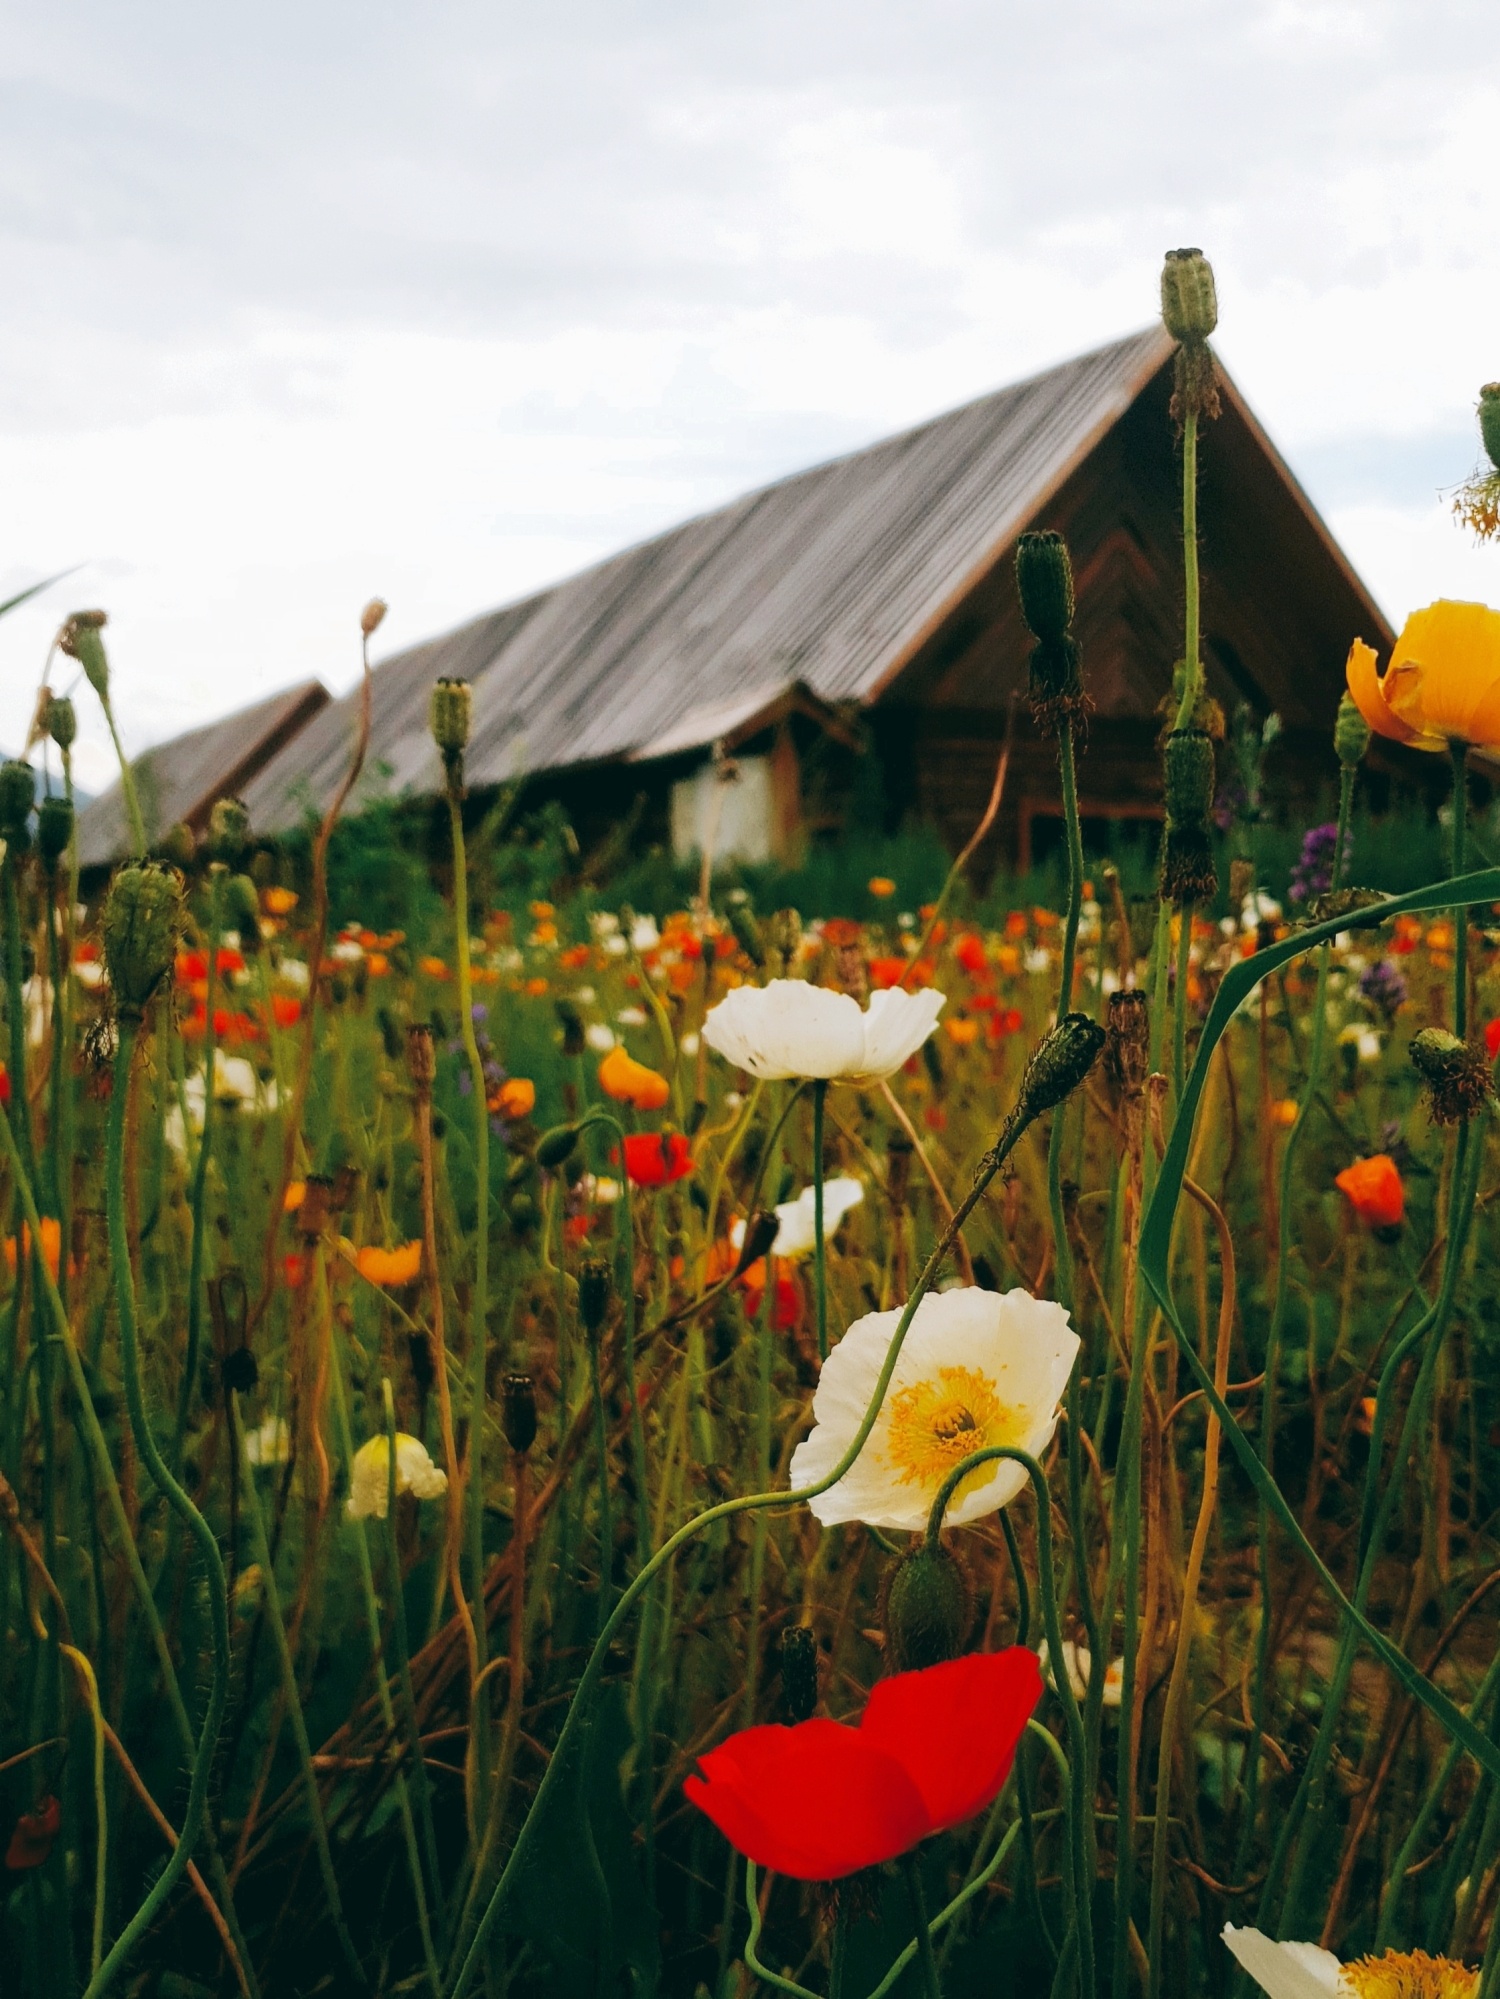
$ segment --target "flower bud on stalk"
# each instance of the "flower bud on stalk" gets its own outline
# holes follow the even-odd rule
[[[1032,1052],[1022,1076],[1014,1117],[1026,1124],[1061,1104],[1085,1080],[1105,1046],[1106,1031],[1088,1015],[1076,1012],[1065,1014]]]
[[[581,1014],[573,999],[562,997],[554,1000],[554,1007],[561,1031],[561,1051],[564,1056],[571,1058],[583,1055],[586,1048],[586,1028]]]
[[[50,695],[48,699],[43,718],[43,725],[54,743],[65,755],[71,748],[77,733],[76,713],[72,701],[65,696]]]
[[[429,1022],[414,1022],[409,1025],[406,1032],[406,1055],[408,1071],[413,1086],[419,1091],[430,1091],[435,1078],[435,1053],[433,1028]]]
[[[30,844],[29,819],[35,797],[35,774],[31,765],[23,760],[6,760],[0,767],[0,838],[17,854],[27,851]]]
[[[388,607],[384,600],[377,597],[370,600],[363,609],[360,621],[362,635],[366,638],[372,637],[385,618]]]
[[[47,796],[38,807],[37,839],[38,847],[44,865],[50,870],[68,849],[72,836],[74,824],[74,808],[71,801],[61,796]]]
[[[768,1254],[774,1244],[780,1228],[779,1218],[774,1211],[761,1209],[752,1214],[747,1221],[733,1276],[737,1278]]]
[[[601,1258],[588,1258],[580,1265],[578,1279],[578,1306],[580,1319],[590,1339],[597,1340],[607,1314],[613,1293],[612,1273],[608,1262]]]
[[[579,1135],[579,1127],[575,1124],[564,1124],[551,1128],[541,1136],[536,1146],[535,1157],[537,1164],[546,1170],[555,1171],[567,1161],[577,1144]]]
[[[1458,491],[1453,502],[1454,514],[1482,540],[1500,539],[1500,381],[1481,386],[1477,407],[1480,432],[1489,467],[1480,466]]]
[[[250,841],[250,820],[248,810],[240,799],[227,795],[217,800],[212,807],[209,820],[207,843],[211,857],[231,866],[239,861]]]
[[[1500,382],[1492,382],[1482,386],[1479,393],[1478,410],[1479,426],[1484,447],[1494,469],[1500,473]]]
[[[763,968],[766,961],[766,953],[760,925],[752,907],[746,899],[730,900],[727,912],[732,931],[739,945],[757,968]]]
[[[191,867],[196,854],[196,841],[191,827],[179,820],[170,826],[160,842],[159,858],[176,868],[184,871]]]
[[[123,865],[113,878],[105,904],[102,922],[104,956],[118,1014],[125,1020],[139,1020],[160,984],[171,972],[184,921],[182,884],[175,872],[148,861]]]
[[[1334,750],[1343,769],[1352,770],[1362,762],[1371,740],[1372,731],[1347,689],[1340,700],[1334,731]]]
[[[1427,1090],[1429,1113],[1435,1124],[1453,1124],[1478,1113],[1494,1093],[1488,1057],[1482,1046],[1464,1042],[1445,1030],[1430,1027],[1419,1032],[1410,1044],[1409,1055]]]
[[[1149,1042],[1150,1036],[1149,1003],[1143,990],[1129,988],[1111,994],[1107,1008],[1106,1072],[1117,1095],[1122,1099],[1137,1096],[1144,1089],[1149,1069]]]
[[[1211,737],[1201,729],[1176,729],[1167,736],[1164,757],[1166,824],[1161,866],[1161,896],[1181,909],[1211,899],[1218,888],[1208,824],[1214,793],[1214,755]]]
[[[463,759],[471,729],[471,687],[466,680],[443,677],[435,681],[430,700],[430,728],[435,743],[443,759],[450,795],[458,795],[463,789]]]
[[[510,1373],[504,1379],[502,1389],[502,1429],[509,1447],[517,1456],[525,1456],[533,1447],[538,1427],[534,1385],[531,1375],[523,1373]]]
[[[1161,276],[1161,310],[1164,327],[1178,344],[1171,411],[1175,423],[1190,415],[1213,419],[1220,413],[1214,363],[1208,341],[1216,327],[1218,314],[1216,288],[1211,265],[1197,247],[1167,252]]]
[[[940,1544],[921,1543],[898,1561],[888,1575],[884,1613],[885,1650],[892,1670],[899,1672],[923,1669],[959,1656],[972,1614],[972,1591],[968,1576],[960,1562]]]
[[[1015,557],[1016,577],[1023,619],[1037,642],[1029,660],[1029,702],[1037,725],[1055,734],[1064,723],[1076,723],[1086,713],[1087,701],[1081,680],[1079,647],[1070,632],[1075,605],[1071,564],[1064,537],[1053,531],[1023,533],[1018,543]]]
[[[819,1661],[816,1635],[810,1627],[802,1625],[784,1627],[780,1640],[780,1658],[782,1706],[786,1721],[794,1725],[812,1718],[818,1702]]]
[[[57,645],[63,653],[77,660],[100,701],[107,709],[109,700],[109,670],[106,652],[100,633],[107,622],[107,614],[101,610],[89,610],[71,614],[58,634]]]

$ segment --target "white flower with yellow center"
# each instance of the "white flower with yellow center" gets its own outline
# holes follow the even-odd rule
[[[385,1518],[387,1510],[390,1458],[387,1437],[378,1434],[356,1450],[351,1467],[351,1486],[345,1509],[351,1518]],[[398,1495],[409,1491],[420,1500],[441,1497],[447,1490],[447,1474],[434,1464],[423,1442],[405,1433],[395,1433],[395,1489]]]
[[[1226,1925],[1222,1939],[1239,1963],[1271,1999],[1477,1999],[1480,1974],[1451,1959],[1431,1957],[1423,1951],[1389,1952],[1342,1965],[1334,1954],[1312,1943],[1274,1941],[1256,1929]]]
[[[878,1081],[900,1068],[932,1034],[946,997],[931,989],[911,993],[897,988],[875,992],[864,1010],[850,995],[796,980],[773,979],[764,987],[738,986],[705,1016],[702,1039],[737,1067],[765,1080],[796,1078],[856,1082]]]
[[[1058,1408],[1080,1344],[1063,1307],[1018,1289],[1005,1294],[963,1287],[925,1296],[917,1307],[872,1431],[854,1464],[831,1489],[808,1502],[823,1525],[855,1520],[897,1531],[922,1531],[941,1484],[956,1465],[979,1449],[1005,1444],[1039,1457],[1053,1438]],[[850,1445],[875,1391],[901,1312],[871,1313],[851,1325],[824,1364],[813,1404],[815,1429],[793,1454],[789,1475],[794,1492],[816,1483],[832,1471]],[[970,1522],[1004,1507],[1027,1483],[1023,1466],[1005,1458],[976,1468],[954,1492],[946,1517],[950,1525]]]

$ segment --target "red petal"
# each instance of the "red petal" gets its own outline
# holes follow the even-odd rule
[[[860,1735],[904,1765],[921,1794],[933,1831],[956,1826],[992,1803],[1009,1773],[1018,1741],[1043,1689],[1037,1656],[1027,1648],[1013,1647],[995,1654],[973,1654],[923,1670],[898,1674],[875,1685],[860,1724]]]
[[[683,1790],[739,1850],[761,1866],[804,1880],[834,1880],[897,1856],[915,1846],[931,1830],[918,1790],[901,1764],[867,1740],[858,1729],[817,1718],[791,1727],[770,1724],[742,1731],[700,1759],[701,1776],[689,1777]]]

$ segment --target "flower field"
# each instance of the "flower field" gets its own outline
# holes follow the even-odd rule
[[[1088,740],[1067,550],[1038,534],[1017,555],[1037,718],[1055,735],[1070,848],[1061,907],[1010,907],[955,866],[937,900],[907,908],[900,879],[871,878],[855,911],[760,910],[738,889],[648,914],[593,888],[507,900],[492,861],[470,867],[463,773],[470,690],[439,682],[431,719],[446,778],[452,889],[379,930],[329,911],[328,854],[342,796],[308,843],[262,841],[236,801],[81,897],[66,790],[71,708],[51,695],[39,713],[50,794],[36,806],[31,765],[0,769],[6,1015],[0,1292],[0,1967],[16,1992],[570,1994],[1115,1994],[1272,1993],[1471,1994],[1500,1957],[1500,1347],[1491,1066],[1500,1048],[1500,872],[1468,854],[1467,747],[1500,740],[1500,613],[1447,605],[1417,615],[1385,673],[1357,646],[1331,734],[1344,778],[1338,821],[1310,834],[1284,902],[1267,893],[1249,841],[1221,883],[1209,819],[1225,725],[1201,685],[1192,555],[1185,660],[1166,707],[1162,889],[1142,918],[1112,867],[1083,871],[1074,783]],[[1371,733],[1453,754],[1452,872],[1397,898],[1351,882],[1349,813]],[[1180,369],[1186,494],[1213,391],[1200,259],[1163,283]],[[113,691],[97,612],[60,635],[106,710]]]

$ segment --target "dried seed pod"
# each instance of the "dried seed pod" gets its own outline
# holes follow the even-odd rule
[[[535,1441],[538,1428],[534,1383],[530,1374],[517,1372],[505,1375],[502,1387],[502,1429],[511,1450],[521,1457],[529,1453]]]

